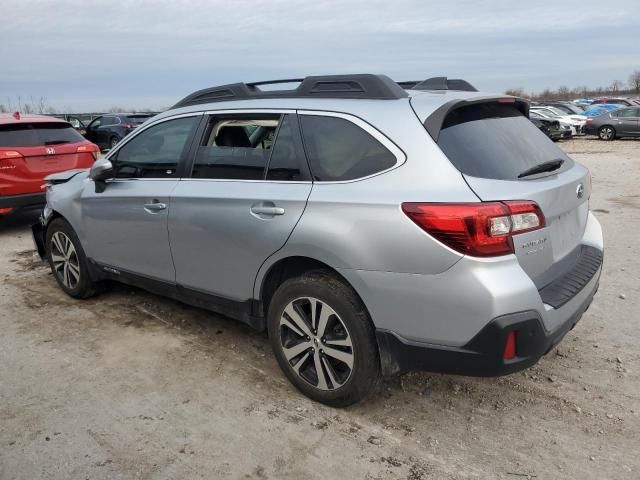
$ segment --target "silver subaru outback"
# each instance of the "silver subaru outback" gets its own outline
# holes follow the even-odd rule
[[[311,76],[304,79],[218,86],[193,93],[137,129],[87,171],[70,171],[48,177],[47,206],[33,232],[40,256],[47,259],[60,287],[72,297],[87,298],[106,280],[116,280],[232,317],[268,333],[273,351],[285,375],[306,396],[334,407],[355,403],[374,390],[381,376],[415,369],[486,377],[508,374],[534,364],[573,328],[590,304],[598,286],[603,256],[602,228],[589,210],[591,183],[588,169],[568,157],[528,120],[528,104],[520,98],[482,94],[465,81],[438,77],[423,81],[396,83],[382,74]],[[275,90],[265,83],[295,83],[295,88]]]

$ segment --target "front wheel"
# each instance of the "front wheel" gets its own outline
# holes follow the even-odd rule
[[[87,298],[95,293],[95,285],[90,278],[87,260],[79,240],[70,224],[62,218],[55,218],[47,228],[46,243],[46,254],[53,274],[60,287],[69,295],[76,298]]]
[[[614,140],[615,138],[616,133],[614,128],[610,126],[607,125],[602,127],[598,130],[598,135],[601,140],[608,141]]]
[[[278,288],[271,301],[268,314],[268,326],[270,341],[278,363],[290,381],[309,398],[334,407],[344,407],[360,401],[376,388],[380,375],[380,361],[373,326],[365,307],[352,288],[332,273],[325,271],[315,271],[286,281]]]

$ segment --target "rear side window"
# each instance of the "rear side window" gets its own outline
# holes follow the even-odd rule
[[[28,147],[82,142],[84,139],[70,124],[59,122],[44,122],[40,123],[22,123],[16,124],[0,125],[0,147]]]
[[[297,135],[293,128],[297,128],[289,115],[285,115],[277,132],[277,138],[270,158],[266,180],[281,181],[297,181],[307,179],[306,173],[301,167],[301,159],[296,144]]]
[[[490,102],[483,104],[464,107],[454,110],[446,117],[438,138],[438,145],[458,170],[465,174],[476,177],[504,180],[517,180],[522,173],[538,165],[555,160],[564,160],[562,166],[547,175],[555,174],[570,168],[573,163],[570,158],[514,106]]]
[[[376,139],[360,127],[345,119],[331,116],[301,115],[300,120],[303,134],[304,144],[314,179],[318,181],[338,181],[353,180],[375,174],[393,167],[396,163],[397,159],[389,150]]]
[[[277,128],[280,120],[280,114],[242,114],[241,115],[219,116],[212,117],[206,130],[195,160],[192,173],[193,178],[239,180],[263,180],[274,142]]]

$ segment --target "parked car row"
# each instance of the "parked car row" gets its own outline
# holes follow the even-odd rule
[[[587,117],[583,113],[581,109],[570,102],[562,102],[558,101],[541,104],[540,103],[532,104],[530,108],[530,118],[551,140],[556,141],[560,139],[569,139],[576,135],[583,135]],[[544,127],[543,129],[540,124]]]

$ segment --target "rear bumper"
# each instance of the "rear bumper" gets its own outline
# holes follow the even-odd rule
[[[522,370],[534,364],[560,342],[564,337],[576,324],[590,305],[598,287],[600,271],[599,269],[592,288],[580,304],[556,330],[550,332],[545,329],[544,324],[538,313],[532,310],[500,316],[487,324],[481,331],[462,347],[453,347],[425,344],[404,339],[392,332],[384,330],[376,330],[383,373],[388,374],[410,371],[424,371],[486,377],[502,376]],[[509,331],[516,331],[516,357],[510,360],[503,360],[504,347]]]
[[[44,205],[46,202],[46,193],[31,193],[29,194],[14,195],[4,196],[0,196],[0,208],[14,208],[35,207]]]

